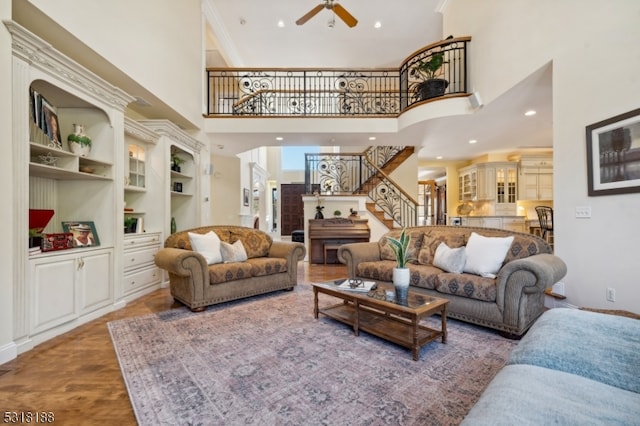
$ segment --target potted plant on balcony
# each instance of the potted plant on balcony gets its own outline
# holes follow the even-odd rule
[[[442,65],[449,62],[444,60],[444,52],[435,52],[425,59],[418,62],[413,69],[413,75],[423,80],[416,85],[414,95],[417,100],[424,100],[444,95],[446,89],[449,83],[446,79],[441,78],[442,74]]]
[[[401,303],[407,299],[410,280],[410,270],[405,266],[409,260],[408,251],[410,240],[410,236],[406,234],[404,227],[398,239],[387,237],[389,244],[395,255],[397,262],[397,267],[393,269],[393,281],[396,297],[396,301]]]

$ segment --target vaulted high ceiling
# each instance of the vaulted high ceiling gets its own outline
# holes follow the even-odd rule
[[[438,0],[335,0],[359,21],[354,28],[347,27],[331,10],[323,9],[302,26],[295,25],[295,21],[324,1],[320,0],[206,0],[205,15],[211,30],[207,50],[208,66],[219,66],[225,63],[232,67],[321,68],[369,68],[398,67],[413,51],[446,37],[442,32],[442,18],[437,9],[444,1]],[[550,65],[533,74],[500,97],[469,115],[442,118],[426,121],[413,131],[399,134],[393,145],[420,145],[419,153],[420,159],[431,160],[440,155],[445,160],[468,159],[489,153],[548,148],[552,147],[551,70]],[[318,143],[327,145],[331,140],[336,144],[351,146],[368,144],[369,132],[361,135],[333,133],[330,128],[326,132],[302,133],[287,139],[302,141],[306,144]],[[224,135],[237,140],[237,145],[243,147],[264,145],[266,137],[253,134]],[[525,117],[524,112],[530,109],[538,111],[534,117]],[[472,139],[479,141],[471,146],[468,141]],[[375,22],[380,22],[380,28],[374,28]],[[455,34],[461,37],[474,34]]]

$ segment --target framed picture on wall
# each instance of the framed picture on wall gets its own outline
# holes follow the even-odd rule
[[[99,246],[100,243],[97,232],[93,221],[63,221],[62,225],[64,232],[73,234],[74,247],[86,247]]]
[[[640,109],[636,109],[593,124],[586,126],[588,186],[588,195],[593,196],[640,192]]]
[[[243,205],[245,206],[249,206],[249,189],[245,188],[243,190]]]

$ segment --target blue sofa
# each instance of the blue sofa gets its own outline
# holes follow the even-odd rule
[[[640,320],[619,316],[567,308],[556,308],[544,313],[515,348],[505,366],[496,376],[463,421],[462,425],[546,425],[550,424],[569,425],[640,425]]]

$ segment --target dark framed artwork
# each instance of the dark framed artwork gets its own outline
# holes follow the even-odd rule
[[[243,190],[243,205],[245,206],[249,206],[249,189],[245,188]]]
[[[97,232],[93,221],[63,221],[62,225],[64,232],[73,234],[74,247],[86,247],[99,246],[100,243]]]
[[[588,196],[594,196],[640,192],[640,108],[626,113],[586,126],[588,187]]]

